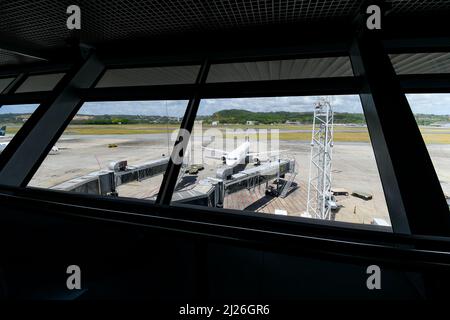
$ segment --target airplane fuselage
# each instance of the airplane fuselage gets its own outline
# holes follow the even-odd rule
[[[238,164],[244,164],[246,160],[246,158],[249,152],[250,146],[250,142],[246,141],[237,148],[232,151],[225,156],[225,164],[228,166],[234,166]]]

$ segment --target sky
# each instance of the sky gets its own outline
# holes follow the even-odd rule
[[[317,96],[307,96],[305,97],[287,97],[253,98],[217,99],[212,99],[202,100],[199,108],[198,115],[210,115],[215,112],[227,109],[243,109],[256,112],[284,111],[299,112],[312,112],[314,104],[321,98]],[[93,115],[116,114],[155,115],[164,116],[179,117],[183,116],[188,101],[125,101],[123,102],[89,102],[84,104],[78,114],[89,114]],[[406,96],[414,113],[450,115],[450,94],[414,94]],[[362,113],[362,108],[358,95],[343,95],[341,96],[334,96],[330,98],[335,112]],[[32,113],[38,105],[16,105],[14,106],[4,106],[0,108],[0,114],[11,113]]]

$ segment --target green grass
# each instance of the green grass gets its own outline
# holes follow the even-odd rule
[[[117,135],[140,134],[153,134],[170,133],[174,130],[178,129],[178,127],[158,125],[152,125],[133,124],[129,125],[71,125],[65,130],[64,134],[91,135]]]
[[[174,125],[167,126],[163,124],[126,124],[122,125],[69,125],[63,134],[70,135],[70,134],[83,135],[109,135],[152,134],[161,134],[170,133],[179,128]],[[279,132],[279,139],[287,141],[311,141],[311,132],[290,132],[288,131],[303,130],[311,131],[312,125],[293,125],[281,124],[279,125],[257,125],[253,126],[231,125],[214,127],[210,126],[203,126],[203,130],[214,129],[219,129],[225,134],[226,129],[279,129],[286,132]],[[366,127],[334,126],[334,141],[341,142],[369,142],[370,140]],[[425,142],[429,144],[450,144],[450,128],[420,127]],[[21,125],[7,125],[7,134],[15,134],[21,127]],[[238,133],[237,138],[244,138],[244,135]],[[250,135],[250,139],[256,139],[257,135]],[[268,139],[271,138],[270,131],[268,131]]]
[[[341,142],[368,142],[370,141],[368,132],[338,132],[334,131],[334,141]],[[279,133],[280,140],[294,141],[292,140],[303,141],[311,141],[311,133]]]
[[[203,129],[217,129],[221,130],[232,129],[239,129],[243,130],[250,129],[264,129],[271,130],[269,129],[291,130],[312,130],[312,125],[291,125],[287,124],[267,125],[252,125],[254,126],[240,125],[212,126],[203,124]],[[366,131],[368,128],[361,126],[347,126],[337,125],[334,127],[334,131]]]

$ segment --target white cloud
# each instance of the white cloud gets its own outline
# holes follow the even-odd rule
[[[301,112],[312,112],[314,109],[314,104],[321,98],[318,96],[307,96],[303,97],[280,97],[258,98],[246,98],[224,99],[208,99],[201,102],[198,114],[201,115],[208,115],[221,110],[228,109],[240,109],[257,112],[273,112],[278,111]],[[331,99],[332,104],[336,112],[362,113],[362,109],[358,95],[346,95],[344,96],[333,96]]]
[[[0,106],[0,114],[17,113],[24,113],[26,114],[34,112],[35,110],[38,106],[37,104],[28,104],[26,105],[8,105]]]
[[[433,114],[446,115],[450,115],[450,94],[408,94],[406,95],[412,110],[414,113]]]
[[[85,103],[78,113],[81,114],[89,114],[100,115],[107,114],[116,115],[120,114],[143,115],[149,115],[172,116],[179,117],[183,116],[187,105],[187,101],[122,101],[120,102],[91,102]]]

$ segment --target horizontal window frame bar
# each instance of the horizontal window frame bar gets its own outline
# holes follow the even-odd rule
[[[450,74],[421,74],[401,75],[397,75],[401,84],[404,93],[450,93]]]
[[[44,102],[44,101],[52,96],[52,91],[38,91],[34,92],[15,93],[5,94],[0,94],[0,105],[9,105],[30,104],[40,104]]]
[[[251,81],[215,83],[208,83],[203,85],[201,91],[202,99],[224,98],[264,97],[287,96],[334,95],[360,94],[361,89],[360,79],[356,77],[335,77],[333,78],[320,78],[285,80]],[[188,100],[197,88],[196,84],[181,84],[177,85],[165,85],[99,88],[81,89],[77,91],[83,102],[114,101],[174,100]],[[397,75],[401,83],[404,93],[450,93],[450,74],[415,74],[411,75]],[[36,92],[0,94],[0,105],[9,105],[41,103],[52,95],[52,91],[41,91]]]
[[[37,64],[9,66],[4,67],[0,67],[0,78],[14,77],[22,73],[26,73],[30,75],[42,74],[57,73],[63,73],[68,72],[73,65],[72,63],[55,64],[49,63],[51,64]]]

